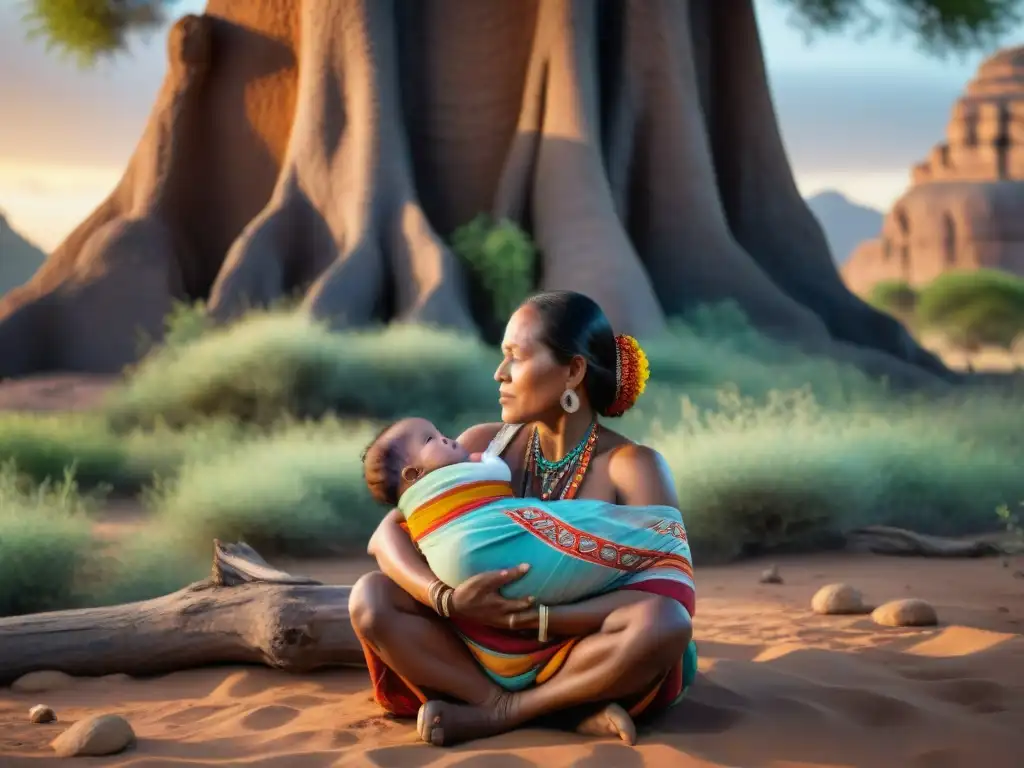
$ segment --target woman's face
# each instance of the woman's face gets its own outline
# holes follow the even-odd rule
[[[540,319],[536,310],[530,305],[524,305],[514,313],[507,324],[502,344],[503,359],[494,376],[499,385],[499,399],[502,421],[506,423],[523,423],[538,420],[558,406],[560,397],[570,383],[570,367],[558,363],[549,349],[539,341]]]

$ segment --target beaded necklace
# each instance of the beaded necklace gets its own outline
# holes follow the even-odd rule
[[[540,446],[539,434],[536,428],[527,446],[524,467],[523,486],[521,496],[525,498],[534,478],[541,480],[540,498],[546,501],[555,498],[566,500],[574,498],[589,466],[597,440],[599,424],[595,421],[575,448],[560,460],[552,462],[543,457]]]

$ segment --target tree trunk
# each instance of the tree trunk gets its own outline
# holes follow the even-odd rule
[[[181,19],[171,32],[169,72],[146,132],[116,192],[60,246],[34,280],[0,301],[0,377],[50,369],[110,371],[134,360],[139,330],[159,338],[163,316],[172,298],[205,299],[220,320],[300,292],[307,310],[341,328],[402,319],[469,330],[473,325],[460,268],[444,240],[482,210],[514,219],[531,232],[542,254],[541,288],[569,288],[588,294],[603,306],[617,330],[645,337],[663,330],[666,318],[702,303],[735,300],[758,328],[811,351],[828,353],[897,379],[920,383],[949,373],[895,322],[871,309],[844,289],[819,227],[798,193],[780,140],[750,0],[303,0],[209,0],[206,15]]]
[[[26,673],[41,670],[55,670],[78,676],[99,676],[108,674],[151,675],[221,663],[258,663],[298,673],[335,665],[364,666],[363,652],[348,619],[349,586],[327,586],[274,569],[245,544],[222,545],[216,541],[212,579],[150,601],[99,608],[61,611],[0,619],[0,685],[7,685]]]

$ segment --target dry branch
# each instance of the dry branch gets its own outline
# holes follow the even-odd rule
[[[56,670],[76,676],[99,676],[108,674],[151,675],[221,663],[254,663],[298,673],[329,666],[364,664],[363,655],[348,616],[349,586],[328,586],[272,568],[248,545],[215,543],[212,577],[166,596],[147,601],[106,607],[52,612],[0,619],[0,684],[7,684],[27,673],[39,670]]]

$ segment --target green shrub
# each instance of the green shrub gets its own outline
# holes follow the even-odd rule
[[[208,552],[212,539],[244,540],[263,553],[316,554],[362,552],[370,535],[386,512],[370,498],[363,479],[360,454],[377,430],[368,425],[327,422],[320,424],[298,424],[250,442],[216,458],[186,465],[177,479],[156,495],[158,523],[173,541],[186,543],[190,551]]]
[[[155,353],[141,363],[123,388],[113,392],[105,410],[117,429],[165,423],[175,427],[201,424],[213,417],[269,427],[284,417],[316,418],[333,413],[388,420],[413,413],[448,424],[455,415],[493,415],[496,407],[495,385],[491,376],[500,360],[498,353],[480,343],[444,332],[406,326],[361,332],[335,333],[302,313],[263,313],[226,328],[218,329],[181,348]]]
[[[42,414],[0,413],[0,461],[15,460],[21,473],[40,483],[61,481],[69,470],[73,471],[77,485],[90,490],[106,489],[120,493],[136,492],[156,476],[172,477],[187,456],[214,454],[241,438],[242,431],[228,422],[207,421],[201,428],[186,434],[170,431],[157,422],[152,430],[118,434],[110,430],[104,418],[95,414]]]
[[[18,473],[15,462],[7,461],[0,465],[0,617],[70,607],[78,603],[77,578],[89,555],[91,542],[90,523],[85,511],[86,503],[79,494],[73,478],[70,474],[60,482],[37,485]]]
[[[881,310],[901,319],[912,317],[918,301],[918,295],[914,288],[903,280],[886,280],[878,283],[873,287],[869,297],[869,303]]]
[[[469,274],[471,286],[470,299],[484,299],[472,302],[474,312],[489,338],[494,337],[515,310],[535,289],[538,258],[536,249],[528,235],[514,223],[506,220],[496,221],[483,213],[454,232],[451,239],[453,251],[466,267]]]
[[[179,531],[158,523],[104,549],[96,548],[91,563],[92,576],[90,587],[82,599],[85,604],[93,606],[118,604],[150,599],[171,593],[188,585],[209,577],[212,558],[212,541],[207,541],[205,547],[198,547],[195,541],[181,535]]]
[[[838,411],[821,408],[809,393],[777,393],[759,404],[732,393],[724,394],[716,410],[689,409],[680,426],[672,431],[654,431],[647,442],[664,454],[673,472],[696,557],[705,560],[782,548],[805,548],[836,540],[852,527],[870,524],[889,524],[940,535],[954,535],[991,529],[993,508],[1024,495],[1024,475],[1019,470],[1024,454],[1020,444],[1010,451],[1008,442],[988,442],[986,432],[939,403]],[[1004,431],[1020,430],[1024,418],[1018,416],[1002,426]],[[994,412],[1006,407],[993,402],[988,408]]]
[[[1024,279],[996,270],[978,270],[969,272],[951,272],[941,276],[920,291],[915,316],[922,328],[941,332],[952,341],[967,348],[991,345],[1009,348],[1016,337],[1024,331]]]

